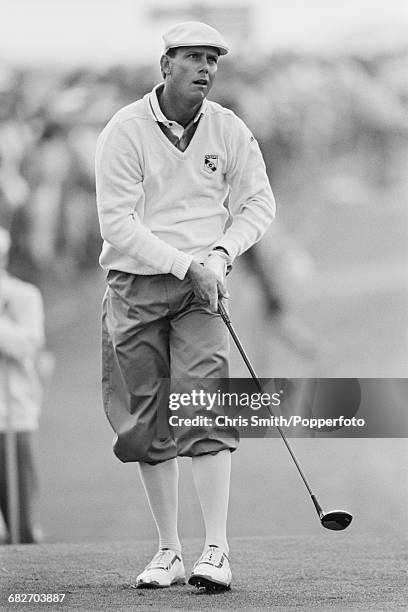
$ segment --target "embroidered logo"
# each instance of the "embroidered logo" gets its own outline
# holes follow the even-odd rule
[[[204,170],[210,174],[214,173],[217,171],[218,163],[218,155],[210,154],[206,154],[204,158]]]

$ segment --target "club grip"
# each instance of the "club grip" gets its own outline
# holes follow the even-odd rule
[[[218,311],[221,316],[226,323],[230,323],[230,319],[228,314],[221,300],[218,303]]]

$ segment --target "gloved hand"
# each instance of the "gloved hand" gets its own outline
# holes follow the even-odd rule
[[[215,275],[217,279],[218,293],[220,297],[228,298],[229,296],[226,285],[226,276],[229,257],[221,251],[213,250],[208,256],[205,262],[204,267],[212,271]]]
[[[193,290],[197,298],[202,302],[208,304],[210,308],[213,312],[217,312],[218,305],[219,285],[219,281],[216,275],[211,269],[207,268],[193,260],[191,263],[186,275],[191,282]]]

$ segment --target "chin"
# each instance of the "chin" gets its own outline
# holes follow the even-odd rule
[[[200,102],[204,100],[204,99],[208,93],[208,91],[198,91],[198,92],[191,94],[190,93],[189,99],[194,103]]]

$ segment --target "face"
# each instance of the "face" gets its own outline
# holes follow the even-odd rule
[[[208,94],[212,86],[218,66],[218,50],[213,47],[204,46],[200,47],[193,47],[182,47],[178,48],[174,57],[163,56],[162,61],[162,67],[165,73],[165,86],[172,92],[185,99],[195,103],[202,101]]]

